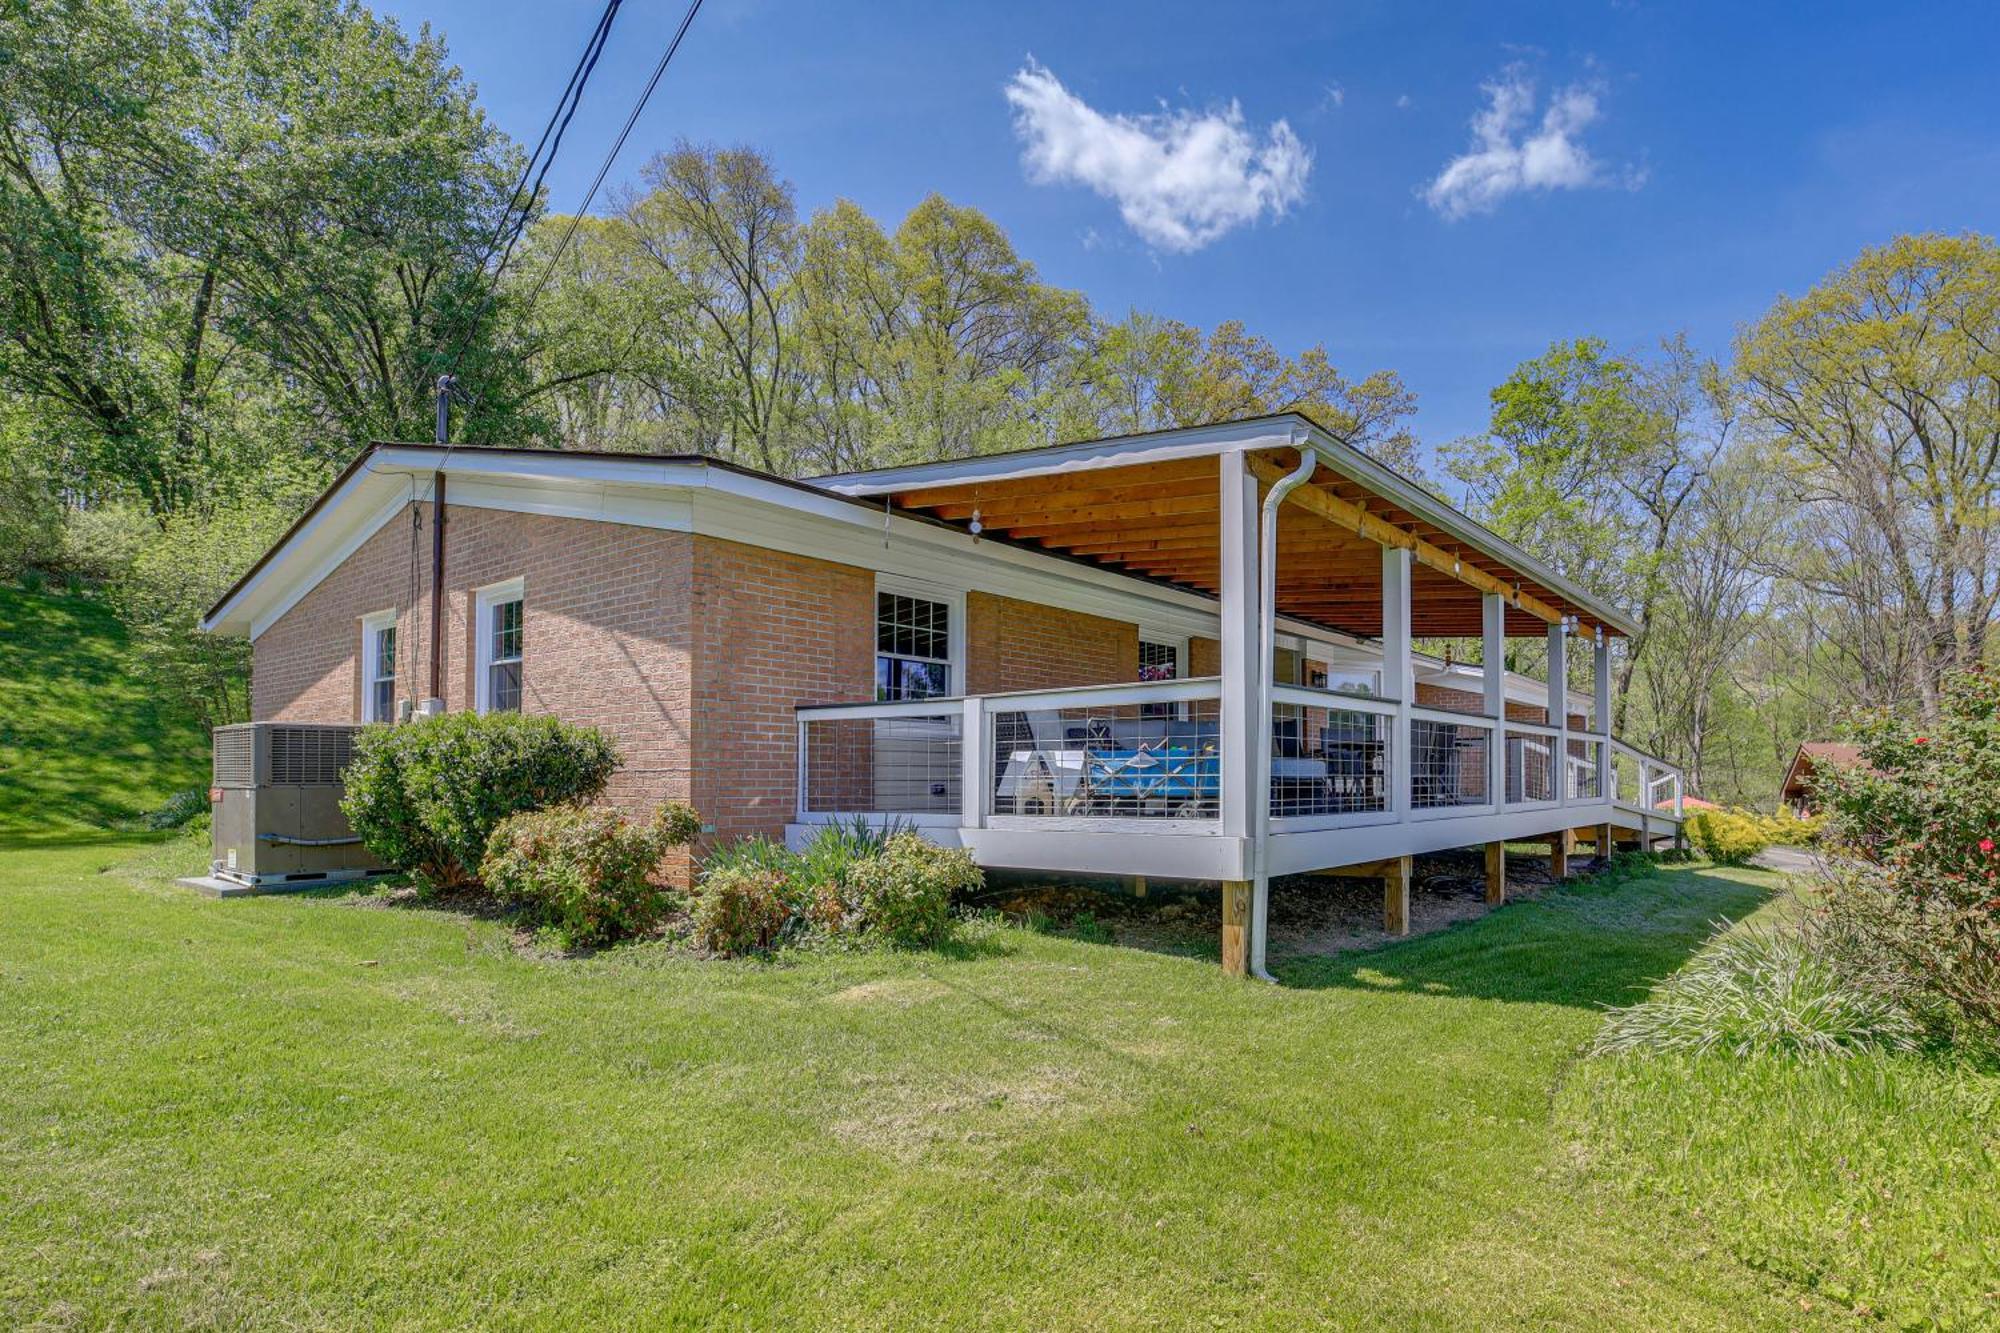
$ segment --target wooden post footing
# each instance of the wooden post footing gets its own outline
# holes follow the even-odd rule
[[[1221,958],[1223,971],[1228,975],[1243,976],[1248,973],[1250,908],[1253,885],[1247,881],[1224,881],[1223,886],[1223,904],[1221,938]]]
[[[1410,888],[1412,857],[1405,856],[1386,860],[1380,864],[1384,885],[1384,930],[1391,935],[1406,936],[1410,929]]]
[[[1506,859],[1505,842],[1493,841],[1485,844],[1485,897],[1488,904],[1494,906],[1504,905],[1506,899]]]

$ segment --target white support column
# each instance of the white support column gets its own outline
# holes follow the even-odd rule
[[[1507,767],[1505,677],[1505,600],[1500,595],[1488,593],[1483,597],[1483,631],[1482,654],[1484,685],[1484,713],[1495,721],[1489,752],[1488,778],[1490,799],[1497,810],[1505,808]]]
[[[1610,638],[1600,626],[1593,650],[1593,675],[1594,693],[1592,729],[1600,738],[1598,752],[1598,783],[1600,798],[1607,801],[1613,799],[1614,759],[1611,744],[1611,661]]]
[[[1220,686],[1221,830],[1224,837],[1250,838],[1255,828],[1251,805],[1257,786],[1254,763],[1268,763],[1268,757],[1251,754],[1259,729],[1254,713],[1258,692],[1259,623],[1257,601],[1258,489],[1242,455],[1226,452],[1220,456]]]
[[[983,697],[969,696],[964,699],[961,726],[961,826],[969,828],[985,827],[986,822],[986,795],[993,779],[993,771]]]
[[[1558,801],[1568,801],[1569,773],[1567,747],[1568,703],[1565,629],[1559,621],[1547,628],[1547,654],[1548,658],[1547,705],[1549,725],[1557,730],[1551,745],[1554,757],[1555,795]]]
[[[1403,547],[1382,548],[1382,645],[1384,664],[1384,692],[1399,704],[1390,741],[1389,772],[1390,809],[1398,820],[1407,819],[1411,806],[1411,742],[1410,709],[1414,701],[1415,684],[1410,651],[1411,597],[1411,552]]]

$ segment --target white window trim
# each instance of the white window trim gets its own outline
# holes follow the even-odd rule
[[[966,691],[966,592],[962,589],[897,575],[878,573],[876,580],[877,598],[871,604],[870,634],[872,646],[879,627],[879,595],[883,593],[897,594],[946,604],[948,609],[948,653],[945,697],[961,697]],[[870,661],[870,688],[874,689],[876,664],[882,653],[878,646],[872,647]]]
[[[361,656],[358,663],[361,682],[361,720],[365,723],[390,722],[395,720],[393,699],[390,716],[377,716],[374,703],[375,688],[380,679],[375,673],[378,643],[382,630],[395,630],[399,613],[391,609],[365,615],[361,620]],[[392,679],[395,664],[392,659]],[[402,683],[397,681],[399,690]]]
[[[476,589],[475,644],[475,706],[478,713],[485,714],[490,708],[490,669],[492,665],[491,648],[493,610],[496,605],[516,600],[523,600],[524,655],[523,660],[523,686],[525,692],[525,581],[522,576]]]

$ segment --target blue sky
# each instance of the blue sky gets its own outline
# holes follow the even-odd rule
[[[1862,248],[1911,229],[2000,231],[2000,103],[1991,60],[2000,47],[2000,6],[1880,4],[1357,4],[875,4],[840,8],[780,0],[709,0],[611,178],[629,182],[646,156],[680,138],[760,147],[795,184],[805,213],[848,196],[891,225],[931,190],[994,216],[1048,281],[1082,290],[1102,312],[1142,308],[1208,327],[1234,316],[1291,352],[1320,341],[1347,374],[1394,368],[1420,396],[1419,432],[1432,444],[1482,426],[1490,386],[1554,339],[1592,333],[1633,348],[1680,329],[1715,355],[1780,292],[1799,292]],[[492,116],[518,139],[535,137],[593,21],[598,5],[488,0],[397,1],[377,8],[440,29]],[[628,0],[552,178],[554,207],[573,209],[683,8],[670,0]]]

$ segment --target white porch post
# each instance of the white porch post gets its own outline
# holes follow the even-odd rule
[[[1505,678],[1505,601],[1499,594],[1484,594],[1482,608],[1482,654],[1484,685],[1484,713],[1496,722],[1490,743],[1488,772],[1489,794],[1496,811],[1505,807],[1507,766]]]
[[[986,793],[993,779],[993,763],[989,750],[983,697],[969,696],[963,700],[961,730],[961,825],[968,828],[983,828],[986,823]]]
[[[1559,802],[1568,802],[1569,777],[1567,747],[1568,703],[1565,626],[1559,621],[1547,628],[1547,654],[1548,660],[1547,703],[1548,721],[1556,733],[1552,741],[1555,775],[1555,796]]]
[[[1598,783],[1600,798],[1606,801],[1613,799],[1614,764],[1611,744],[1611,662],[1610,639],[1600,625],[1593,651],[1594,714],[1592,728],[1600,739],[1598,754]]]
[[[1398,820],[1407,819],[1411,806],[1411,779],[1412,769],[1410,709],[1414,701],[1414,683],[1410,646],[1411,604],[1411,552],[1406,548],[1385,546],[1382,550],[1382,643],[1385,693],[1398,703],[1389,748],[1389,775],[1390,809]]]
[[[1258,496],[1256,482],[1241,454],[1225,453],[1220,456],[1220,684],[1221,834],[1226,838],[1251,840],[1259,827],[1251,806],[1258,787],[1255,765],[1269,758],[1253,754],[1255,738],[1260,734],[1255,711],[1258,696],[1259,614],[1257,603],[1258,555]],[[1248,970],[1251,952],[1261,952],[1266,907],[1262,847],[1250,846],[1250,865],[1258,892],[1246,895],[1243,881],[1225,882],[1225,906],[1241,912],[1244,898],[1252,896],[1247,932],[1232,933],[1230,922],[1225,919],[1223,961],[1225,971],[1240,975]]]

